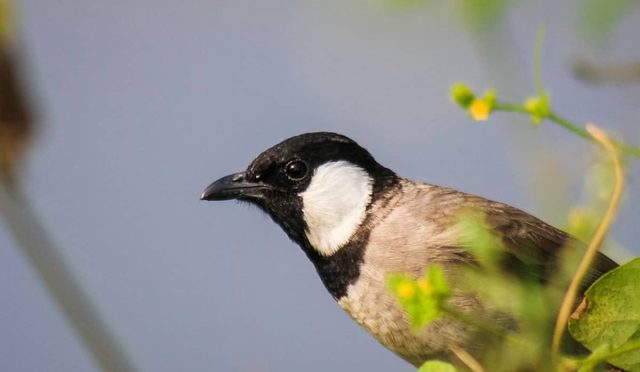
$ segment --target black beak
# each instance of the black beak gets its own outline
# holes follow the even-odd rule
[[[236,199],[254,199],[263,197],[263,191],[271,188],[267,185],[259,182],[250,182],[245,179],[245,172],[240,172],[223,177],[214,182],[205,189],[200,198],[202,200],[210,201]]]

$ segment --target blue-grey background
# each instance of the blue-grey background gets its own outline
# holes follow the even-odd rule
[[[597,48],[585,40],[578,26],[580,1],[524,1],[511,8],[497,38],[480,36],[461,19],[455,2],[435,1],[422,6],[399,8],[382,1],[245,0],[143,1],[21,0],[19,4],[22,44],[31,91],[41,104],[44,125],[25,172],[26,190],[85,286],[142,371],[413,371],[412,367],[381,347],[334,304],[301,251],[259,210],[232,202],[207,203],[197,200],[203,188],[218,177],[243,169],[260,151],[289,136],[308,131],[329,130],[348,134],[370,150],[381,162],[404,176],[458,188],[512,204],[562,226],[568,205],[582,201],[584,175],[596,158],[592,145],[549,123],[535,129],[513,115],[499,114],[484,123],[472,122],[447,99],[449,85],[459,80],[468,81],[474,88],[497,87],[501,96],[518,102],[532,90],[532,45],[539,25],[547,24],[543,64],[544,81],[558,110],[579,122],[594,121],[635,143],[640,143],[640,85],[596,86],[579,81],[568,69],[575,58],[587,58],[598,63],[639,59],[640,14],[636,11],[624,17],[606,46]],[[0,371],[95,371],[95,367],[4,227],[0,225]],[[637,161],[630,163],[628,195],[611,237],[638,255],[640,168]]]

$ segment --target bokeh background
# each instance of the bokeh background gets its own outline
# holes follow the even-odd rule
[[[331,300],[304,254],[269,219],[254,208],[232,202],[207,203],[197,200],[203,188],[218,177],[243,169],[259,152],[287,137],[308,131],[329,130],[349,135],[371,151],[381,163],[410,178],[449,186],[515,205],[563,227],[572,206],[591,200],[584,180],[598,157],[593,145],[549,123],[533,128],[527,118],[498,113],[485,123],[473,122],[447,99],[450,84],[462,80],[479,90],[496,87],[499,98],[519,102],[533,92],[532,54],[535,36],[542,23],[546,28],[542,67],[544,81],[556,110],[580,123],[593,121],[632,143],[640,144],[640,80],[596,81],[574,72],[577,62],[597,67],[640,60],[640,13],[635,1],[386,1],[242,0],[144,1],[21,0],[16,3],[24,78],[40,110],[40,131],[22,178],[27,193],[84,286],[141,371],[414,371],[363,331]],[[96,367],[4,225],[0,224],[0,371],[97,371]],[[619,261],[640,253],[640,166],[633,160],[629,162],[627,195],[611,236],[621,248],[611,252]]]

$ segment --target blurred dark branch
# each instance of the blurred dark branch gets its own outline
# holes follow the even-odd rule
[[[581,80],[591,83],[598,84],[635,84],[640,83],[640,61],[619,62],[615,63],[601,64],[594,63],[583,59],[577,59],[572,65],[572,71],[575,76]]]
[[[40,218],[24,196],[17,180],[20,166],[33,135],[35,122],[32,105],[28,100],[20,80],[16,50],[9,36],[9,5],[7,0],[0,0],[0,213],[13,237],[36,271],[41,280],[101,369],[105,371],[129,372],[135,370],[130,359],[115,337],[66,261],[64,256],[52,237],[46,230]]]
[[[34,209],[20,193],[14,188],[10,190],[6,184],[0,182],[0,208],[7,227],[35,270],[54,300],[61,309],[77,334],[91,353],[94,359],[103,371],[125,372],[135,371],[131,360],[116,339],[72,271],[60,249],[54,243],[50,235],[43,225]]]
[[[7,44],[0,44],[0,173],[4,182],[13,183],[15,179],[15,171],[22,159],[28,144],[33,136],[35,122],[33,112],[29,110],[23,92],[19,89],[16,59]]]

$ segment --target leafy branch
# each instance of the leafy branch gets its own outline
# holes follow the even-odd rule
[[[479,97],[464,83],[457,83],[452,86],[450,93],[452,100],[466,110],[473,120],[480,121],[484,121],[488,120],[490,114],[494,112],[510,112],[521,113],[529,115],[533,124],[538,125],[544,120],[548,120],[578,136],[589,141],[596,143],[597,141],[589,132],[586,127],[583,127],[568,119],[558,114],[551,108],[549,95],[545,93],[531,97],[521,104],[498,101],[494,90],[487,90],[484,95]],[[613,146],[622,152],[636,157],[640,157],[640,147],[629,145],[617,140],[610,140]]]
[[[547,120],[586,140],[596,143],[599,141],[587,129],[556,113],[551,106],[549,93],[544,89],[542,81],[542,49],[546,30],[542,26],[537,33],[534,49],[534,73],[535,95],[527,99],[522,103],[516,103],[497,100],[496,92],[491,89],[485,91],[484,96],[478,97],[465,83],[455,83],[450,90],[450,96],[452,100],[466,110],[473,120],[480,121],[486,121],[492,112],[513,112],[529,115],[532,124],[539,125],[542,121]],[[630,145],[611,139],[610,142],[620,151],[636,157],[640,157],[640,147]]]
[[[499,351],[492,356],[477,362],[465,349],[451,350],[470,370],[481,371],[499,365],[502,370],[532,369],[591,372],[604,361],[626,369],[634,370],[640,367],[637,361],[640,356],[640,301],[630,301],[640,290],[640,257],[604,275],[587,290],[582,305],[571,315],[573,305],[578,293],[578,288],[590,267],[618,211],[625,183],[622,163],[620,157],[621,153],[640,158],[640,148],[610,138],[608,134],[593,124],[582,126],[558,114],[551,107],[549,94],[544,90],[541,80],[541,50],[545,32],[542,28],[538,34],[534,56],[535,95],[519,104],[497,100],[497,92],[491,89],[477,95],[464,83],[453,84],[450,91],[451,99],[465,110],[474,121],[487,121],[493,112],[510,112],[528,115],[535,126],[546,120],[554,123],[580,137],[603,147],[613,163],[615,182],[607,203],[607,208],[589,241],[588,247],[568,281],[568,287],[561,299],[556,292],[558,287],[549,289],[540,284],[519,282],[515,284],[511,277],[500,271],[497,264],[504,249],[499,237],[494,236],[484,224],[483,216],[461,217],[456,226],[466,240],[460,241],[481,264],[481,268],[470,270],[464,276],[476,284],[471,290],[487,300],[490,305],[502,309],[517,322],[518,333],[508,332],[485,319],[465,314],[449,306],[450,290],[444,277],[440,277],[442,269],[436,266],[429,267],[424,278],[413,280],[405,276],[389,276],[389,287],[407,311],[414,327],[418,329],[443,316],[448,316],[481,330],[498,336],[503,342]],[[568,323],[571,336],[593,351],[589,355],[578,358],[560,355],[560,343]],[[417,291],[403,292],[403,288],[419,288],[420,282],[434,275],[438,272],[439,292],[447,295],[436,297],[431,293]],[[419,371],[450,371],[440,362],[428,361]],[[575,263],[565,261],[559,271],[568,270]],[[545,331],[546,325],[555,322],[552,333]],[[515,297],[515,304],[504,305]],[[560,308],[557,313],[548,310]],[[514,350],[524,345],[525,349]],[[536,347],[526,349],[526,345]]]

